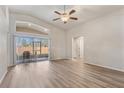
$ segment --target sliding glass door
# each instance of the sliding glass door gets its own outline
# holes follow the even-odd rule
[[[16,63],[30,62],[34,62],[39,61],[48,60],[49,47],[48,44],[49,46],[48,42],[49,44],[48,38],[44,38],[30,37],[17,36],[15,37],[15,41],[16,45],[15,43],[16,49],[15,48],[16,52]]]

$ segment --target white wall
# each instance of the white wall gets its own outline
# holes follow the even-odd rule
[[[1,80],[6,72],[7,72],[7,67],[8,65],[7,60],[8,62],[7,58],[8,60],[7,46],[7,34],[9,30],[8,29],[8,24],[9,26],[8,21],[9,23],[8,16],[8,9],[6,7],[2,6],[0,6],[0,82]]]
[[[67,32],[67,57],[70,58],[72,57],[72,38],[74,37],[83,36],[84,38],[84,52],[85,62],[87,63],[94,64],[110,68],[118,70],[124,71],[124,9],[123,9],[121,10],[120,10],[110,14],[103,17],[99,18],[89,21],[88,22],[84,24],[80,24],[79,26],[68,31]]]
[[[50,56],[52,60],[57,59],[61,59],[65,58],[65,31],[55,27],[43,21],[31,16],[26,15],[18,14],[11,13],[10,16],[10,31],[12,35],[13,35],[16,30],[16,21],[21,21],[32,22],[32,23],[40,25],[48,29],[49,29],[50,33],[49,35],[51,43],[51,51],[50,49],[51,53]],[[13,59],[13,58],[11,55],[11,60],[10,65],[12,65]],[[12,55],[12,51],[13,51],[12,48],[10,54]],[[13,49],[13,45],[11,45],[11,49],[12,47]]]

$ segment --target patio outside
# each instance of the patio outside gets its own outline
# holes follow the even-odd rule
[[[42,38],[27,37],[16,37],[16,61],[17,63],[28,62],[35,62],[37,61],[48,60],[48,39]],[[29,54],[25,56],[29,56],[30,57],[25,58],[27,57],[24,57],[24,53],[28,52],[27,53]]]

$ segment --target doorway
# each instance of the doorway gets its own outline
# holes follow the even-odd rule
[[[33,62],[44,61],[49,60],[49,40],[48,38],[40,37],[23,36],[15,36],[14,40],[15,42],[15,60],[16,64],[21,63],[29,62]]]
[[[75,59],[83,59],[84,53],[84,37],[82,36],[78,37],[73,38],[72,43],[72,58]]]

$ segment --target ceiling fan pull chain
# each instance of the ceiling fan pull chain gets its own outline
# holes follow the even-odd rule
[[[64,14],[65,12],[65,4],[64,6]]]

